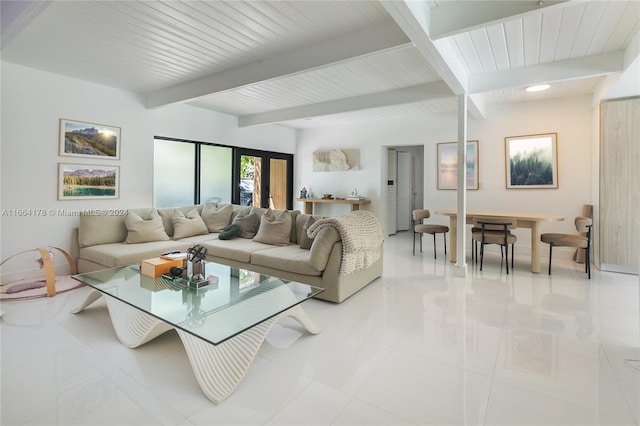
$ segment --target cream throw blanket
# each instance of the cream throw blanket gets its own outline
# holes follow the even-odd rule
[[[342,240],[343,248],[340,273],[343,275],[349,274],[355,271],[369,267],[380,258],[384,238],[382,228],[376,217],[369,211],[358,210],[346,215],[324,218],[317,221],[310,226],[307,233],[309,237],[313,238],[323,229],[327,227],[333,227],[340,233]]]

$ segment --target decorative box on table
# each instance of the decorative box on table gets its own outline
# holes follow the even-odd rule
[[[150,259],[142,260],[140,264],[140,274],[150,277],[157,278],[165,274],[169,274],[172,267],[176,267],[183,268],[183,259],[176,259],[172,260],[159,257],[155,257]]]

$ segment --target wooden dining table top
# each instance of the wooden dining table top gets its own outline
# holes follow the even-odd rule
[[[494,211],[486,210],[466,210],[466,217],[473,216],[502,217],[514,218],[519,220],[536,221],[564,221],[564,217],[560,215],[541,213],[515,212]],[[457,216],[458,213],[456,209],[439,209],[434,212],[436,215]]]

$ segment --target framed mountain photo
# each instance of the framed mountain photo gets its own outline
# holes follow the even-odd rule
[[[119,166],[96,164],[73,164],[59,163],[58,180],[58,200],[101,199],[114,199],[119,198]]]
[[[76,121],[64,119],[60,119],[59,142],[59,155],[66,156],[100,158],[115,160],[120,159],[120,149],[121,129],[118,127],[93,123]]]

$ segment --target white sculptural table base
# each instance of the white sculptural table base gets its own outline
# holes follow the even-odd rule
[[[306,314],[300,305],[296,305],[217,345],[212,344],[202,339],[112,297],[106,297],[106,302],[112,323],[117,336],[121,343],[130,348],[135,348],[172,329],[176,330],[184,346],[196,378],[203,392],[213,403],[218,404],[225,400],[235,389],[241,381],[255,358],[259,349],[273,325],[281,318],[287,316],[294,318],[311,334],[319,334],[322,330]],[[79,313],[101,297],[104,293],[92,289],[72,312]]]

